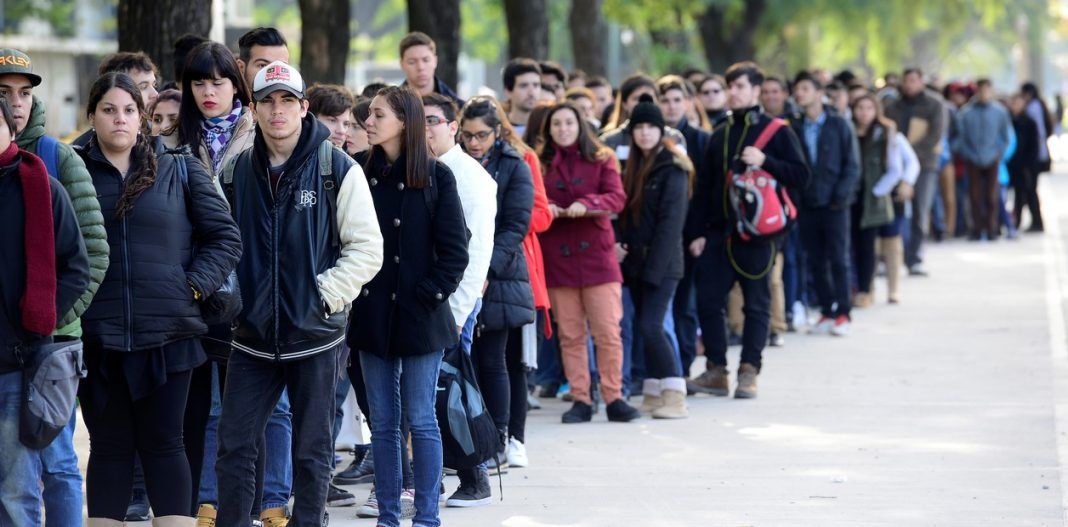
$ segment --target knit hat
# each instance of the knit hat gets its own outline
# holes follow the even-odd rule
[[[638,103],[630,113],[627,131],[629,134],[637,124],[649,123],[657,127],[662,131],[665,127],[665,121],[662,112],[651,96],[647,94],[642,94]]]

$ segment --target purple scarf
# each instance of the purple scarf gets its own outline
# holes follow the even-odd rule
[[[212,161],[214,171],[217,172],[221,169],[223,154],[232,136],[234,127],[242,114],[243,107],[239,100],[235,100],[233,109],[228,115],[206,119],[201,123],[207,148]]]

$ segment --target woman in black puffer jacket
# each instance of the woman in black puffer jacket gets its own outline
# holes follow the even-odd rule
[[[93,179],[105,220],[109,244],[114,257],[98,293],[82,318],[89,378],[81,384],[80,395],[91,444],[87,475],[87,497],[90,525],[124,520],[131,489],[131,468],[136,451],[144,467],[147,491],[157,520],[178,524],[190,521],[193,483],[183,444],[183,418],[192,369],[206,360],[199,337],[207,331],[198,302],[219,288],[242,254],[239,233],[225,203],[202,164],[187,153],[158,152],[150,139],[139,132],[145,114],[142,99],[132,80],[124,74],[110,73],[98,79],[91,88],[87,113],[96,133],[80,153]]]

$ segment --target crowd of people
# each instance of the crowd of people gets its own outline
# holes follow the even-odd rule
[[[0,216],[6,225],[0,274],[0,525],[41,525],[81,525],[84,494],[73,441],[77,410],[47,446],[35,449],[19,437],[32,356],[53,343],[82,342],[78,400],[91,443],[84,492],[90,527],[150,520],[157,526],[327,526],[327,508],[358,505],[346,485],[374,483],[369,499],[355,510],[383,527],[440,525],[439,506],[470,507],[492,503],[490,476],[529,465],[525,417],[547,397],[570,401],[562,423],[589,423],[602,409],[608,421],[687,418],[693,394],[755,399],[766,346],[782,347],[790,331],[848,337],[854,310],[873,305],[876,275],[886,275],[889,304],[900,303],[900,276],[925,277],[924,243],[962,235],[978,242],[1017,237],[1027,212],[1027,232],[1043,231],[1036,181],[1051,166],[1047,139],[1058,125],[1033,83],[999,101],[989,78],[934,87],[917,68],[884,78],[877,88],[851,74],[809,69],[786,81],[744,61],[719,74],[693,70],[659,77],[632,75],[619,85],[549,62],[517,57],[505,65],[501,97],[483,93],[464,101],[436,76],[436,44],[423,33],[408,33],[399,46],[403,85],[366,85],[358,96],[342,85],[305,85],[280,31],[260,27],[242,36],[237,54],[219,43],[186,36],[177,43],[175,80],[159,89],[160,72],[145,53],[119,52],[102,61],[84,112],[92,128],[68,145],[44,134],[45,103],[33,93],[44,80],[24,51],[0,49]],[[447,350],[466,352],[496,436],[494,455],[471,466],[446,466],[436,386]],[[370,427],[371,439],[343,469],[335,450],[350,390]],[[726,351],[737,344],[742,350],[733,378]],[[447,495],[443,474],[455,473],[460,485]],[[691,378],[699,352],[706,367]]]

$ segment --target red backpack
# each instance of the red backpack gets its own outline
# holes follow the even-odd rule
[[[797,210],[784,187],[778,183],[774,175],[759,167],[748,167],[743,174],[735,174],[729,169],[726,177],[727,193],[737,221],[735,229],[742,241],[769,239],[785,231],[797,218]],[[765,128],[752,146],[762,151],[776,132],[787,125],[783,119],[774,118]]]

